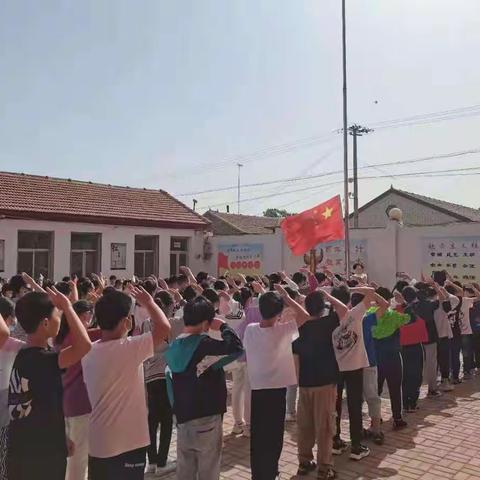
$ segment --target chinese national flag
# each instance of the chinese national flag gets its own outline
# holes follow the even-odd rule
[[[344,226],[340,196],[337,196],[311,209],[296,215],[285,218],[282,222],[281,225],[285,238],[294,255],[301,255],[306,253],[320,243],[344,239]]]

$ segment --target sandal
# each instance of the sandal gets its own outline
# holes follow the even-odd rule
[[[313,471],[316,469],[316,463],[313,461],[308,462],[300,463],[299,468],[298,466],[297,476],[304,476]]]

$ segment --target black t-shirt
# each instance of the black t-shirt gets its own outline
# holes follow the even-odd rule
[[[438,339],[438,335],[434,317],[434,313],[440,306],[439,301],[419,300],[415,307],[415,312],[417,316],[421,318],[425,321],[426,327],[428,334],[428,344],[435,343]]]
[[[20,350],[14,362],[10,380],[8,404],[10,416],[8,454],[14,456],[23,456],[27,459],[33,456],[67,455],[64,414],[63,413],[63,390],[61,376],[62,372],[58,364],[58,353],[50,350],[38,347],[31,347]]]
[[[339,324],[338,317],[332,312],[326,315],[316,319],[310,320],[303,324],[299,329],[299,337],[293,344],[293,353],[299,356],[299,387],[314,387],[338,383],[338,367],[332,343],[332,334]]]

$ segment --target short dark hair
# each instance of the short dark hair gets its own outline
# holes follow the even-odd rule
[[[242,287],[239,292],[239,300],[238,300],[242,306],[243,307],[245,307],[247,302],[253,295],[251,289],[247,287]]]
[[[55,307],[47,294],[43,292],[29,292],[17,301],[15,308],[15,313],[19,323],[25,332],[28,334],[34,333],[42,321],[46,318],[50,318]]]
[[[153,296],[158,287],[156,282],[150,278],[143,283],[143,287],[149,294]]]
[[[389,289],[385,287],[378,287],[376,291],[377,294],[386,300],[389,301],[393,298],[393,295]]]
[[[198,283],[202,283],[204,281],[208,279],[208,273],[203,271],[201,271],[197,274],[196,279]]]
[[[80,297],[83,297],[87,295],[90,290],[94,290],[94,285],[89,279],[85,278],[83,279],[82,279],[77,283],[77,287],[78,291]]]
[[[408,286],[409,286],[409,283],[407,281],[403,280],[399,280],[395,285],[394,290],[399,291],[397,292],[402,293],[403,289]]]
[[[23,287],[27,288],[27,284],[23,278],[22,275],[15,275],[13,276],[12,276],[9,282],[10,288],[14,294],[15,295],[19,293],[21,288]]]
[[[110,275],[109,280],[112,281],[116,281],[117,279],[116,275]]]
[[[301,272],[295,272],[292,277],[292,281],[296,283],[298,285],[300,285],[306,282],[306,276]]]
[[[62,282],[66,282],[68,283],[71,279],[69,276],[65,276],[62,278]]]
[[[331,294],[332,296],[346,305],[350,302],[350,298],[351,298],[350,292],[347,286],[345,285],[341,285],[333,288]]]
[[[130,296],[122,292],[115,291],[101,297],[97,302],[95,306],[95,314],[98,325],[103,330],[114,330],[122,320],[128,316],[131,310],[132,300]]]
[[[318,282],[321,283],[327,279],[327,276],[322,272],[315,272],[314,275]]]
[[[9,317],[14,315],[15,311],[15,305],[9,298],[5,297],[0,297],[0,314],[5,320]]]
[[[280,275],[276,273],[272,273],[269,277],[269,288],[270,290],[274,290],[274,286],[275,284],[279,284],[281,283],[281,279]]]
[[[197,293],[194,288],[190,285],[188,285],[184,290],[182,294],[184,299],[188,302],[189,301],[191,301],[196,298],[197,294]]]
[[[361,262],[358,262],[354,263],[352,268],[353,268],[354,271],[356,268],[357,267],[361,267],[363,269],[365,268],[363,263]]]
[[[213,288],[216,290],[224,291],[228,289],[226,282],[222,280],[216,280],[214,283]]]
[[[215,310],[213,305],[206,297],[200,296],[194,299],[186,304],[183,311],[183,318],[185,326],[197,326],[207,320],[210,324],[215,316]]]
[[[118,291],[112,286],[110,285],[106,287],[105,287],[102,293],[104,294],[102,295],[107,295],[113,292],[114,292]]]
[[[281,314],[284,308],[284,302],[282,297],[278,293],[271,291],[269,291],[260,296],[259,301],[259,308],[261,315],[263,319],[267,320],[271,319],[280,314]]]
[[[351,295],[351,299],[350,302],[352,307],[354,307],[361,303],[363,301],[364,297],[365,296],[359,293],[354,293]]]
[[[218,294],[214,289],[208,288],[203,291],[202,295],[213,304],[214,304],[220,301],[220,298]]]
[[[161,304],[160,308],[164,308],[169,307],[174,304],[174,300],[172,295],[169,291],[161,290],[155,295],[155,299],[158,299],[161,303]]]
[[[410,303],[414,301],[418,298],[417,294],[417,290],[413,287],[410,286],[406,287],[402,290],[402,295],[407,303]]]
[[[68,296],[70,295],[72,290],[70,284],[64,281],[63,281],[56,283],[55,287],[58,291],[66,296]]]
[[[324,296],[322,292],[317,290],[308,294],[305,299],[305,307],[310,316],[318,316],[322,313],[325,308],[325,301]]]

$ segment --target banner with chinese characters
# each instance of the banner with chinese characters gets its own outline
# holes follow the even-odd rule
[[[320,244],[316,248],[316,253],[318,262],[317,269],[320,271],[327,269],[335,273],[345,273],[345,265],[344,240]],[[350,259],[351,267],[357,262],[361,262],[368,271],[367,258],[367,240],[351,240],[350,242]]]
[[[263,274],[263,244],[218,244],[218,275],[220,276],[224,274],[227,270],[231,273],[239,273],[251,275],[259,275]]]
[[[478,281],[480,278],[480,236],[474,237],[453,237],[431,238],[423,238],[423,269],[424,273],[431,274],[435,271],[446,270],[453,278],[462,282]]]

